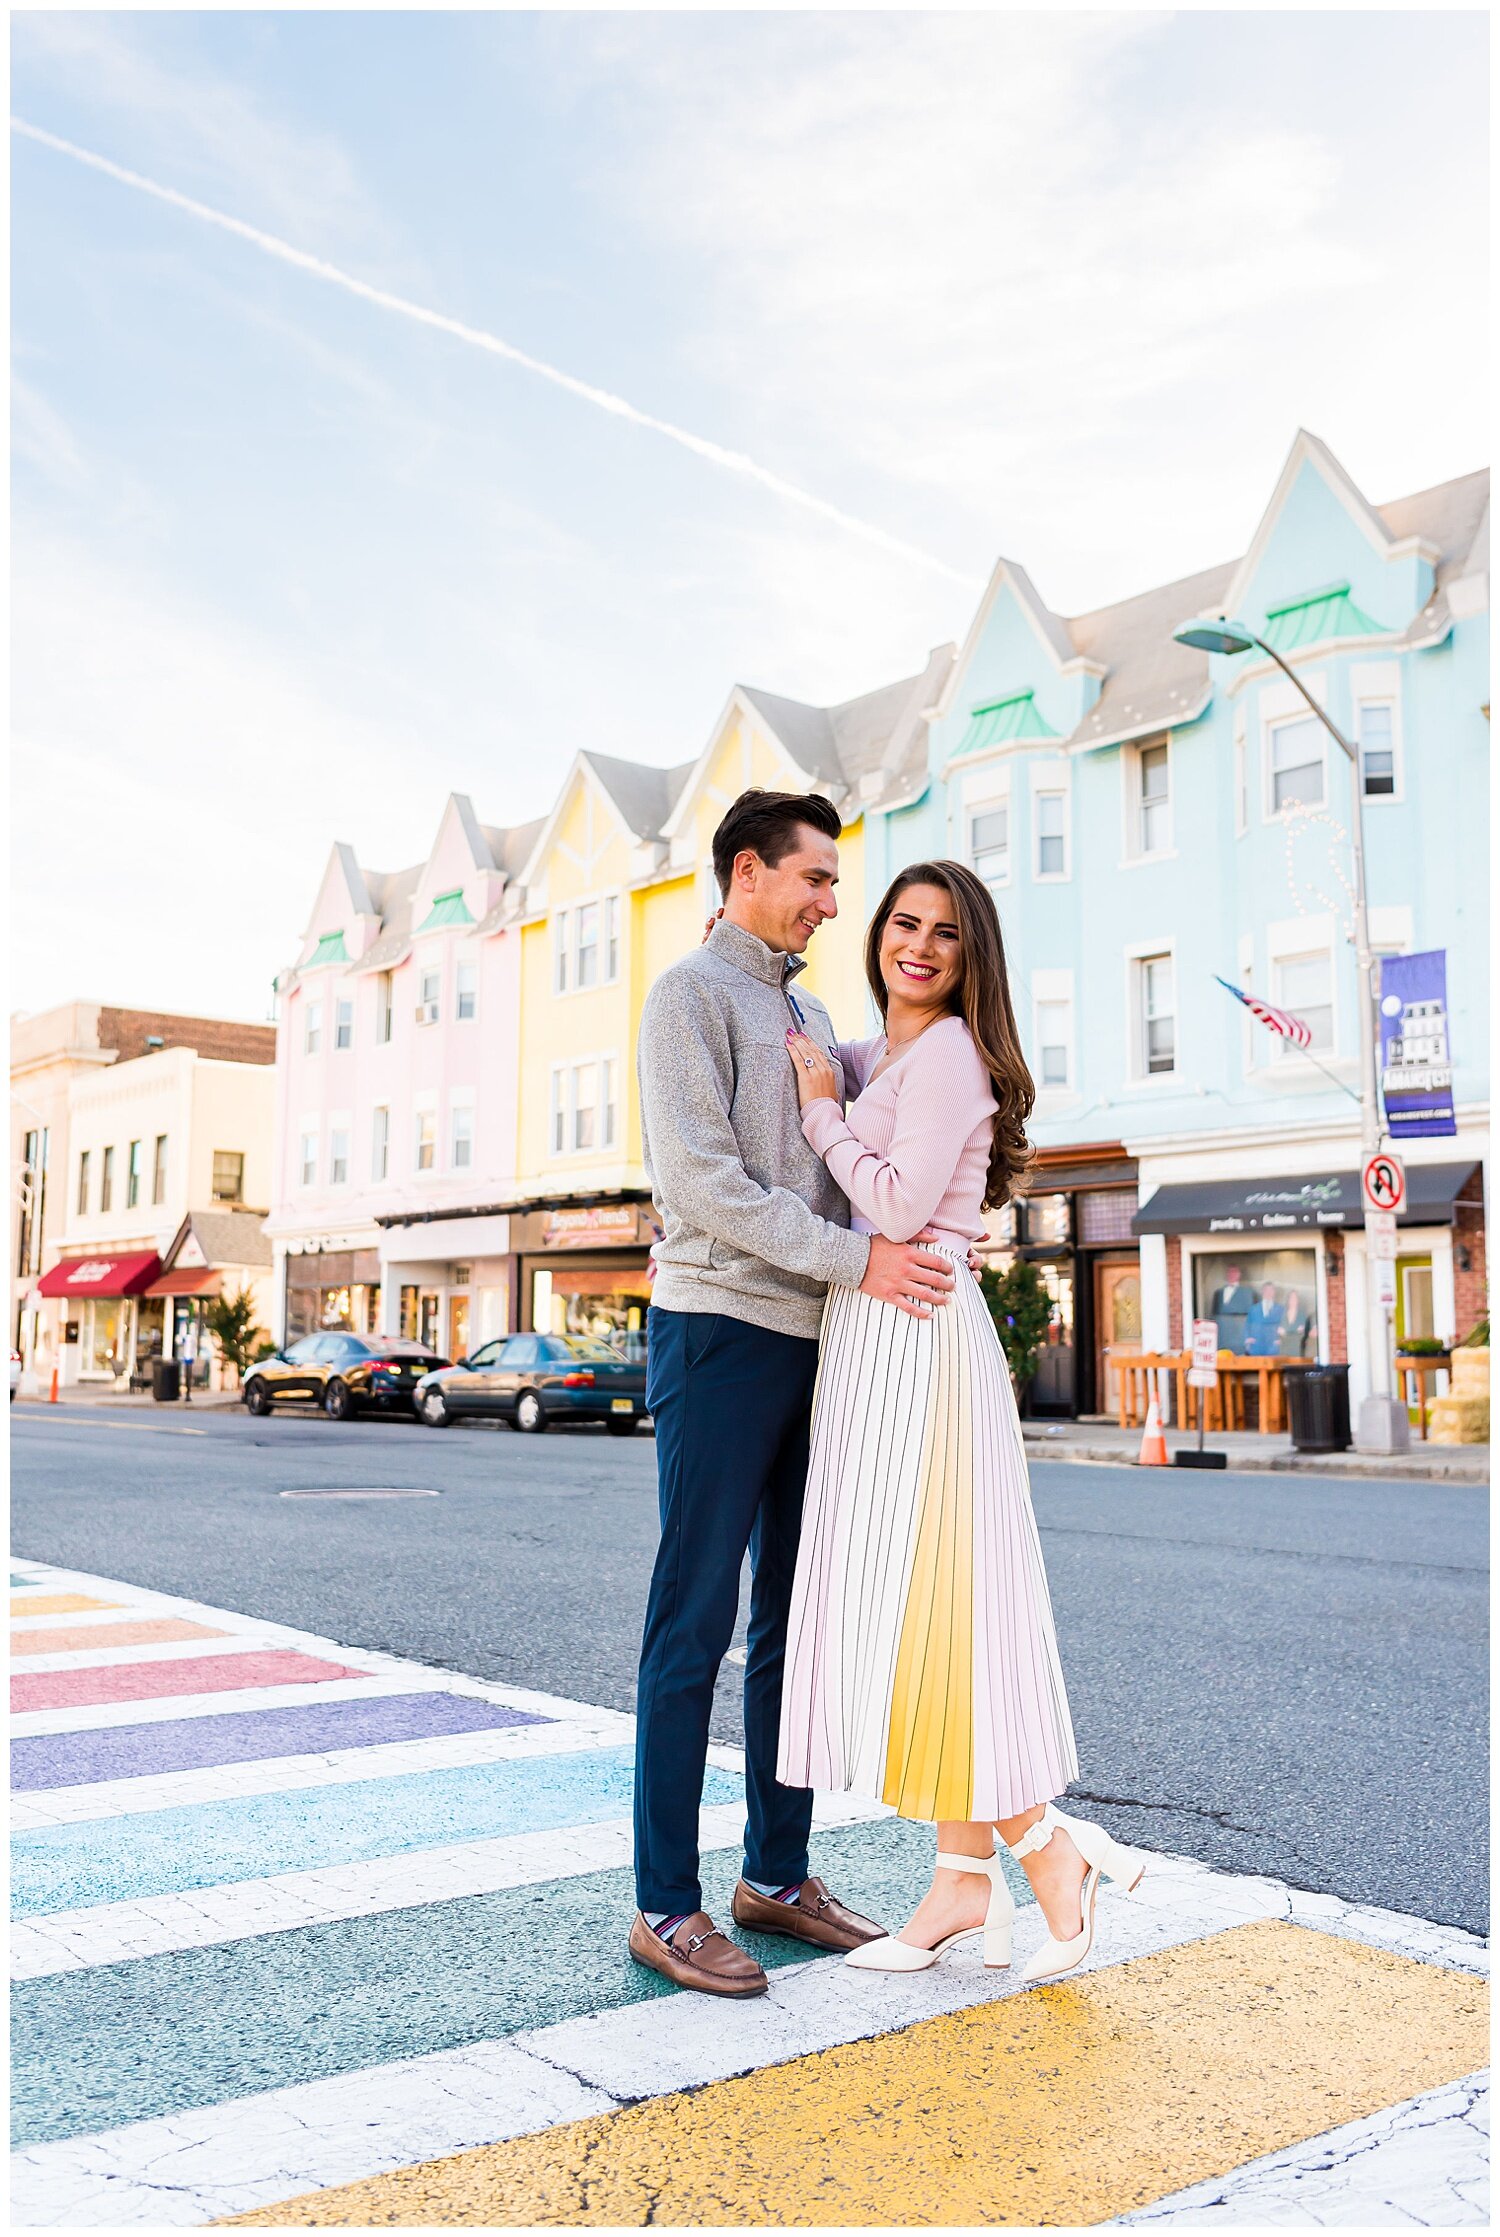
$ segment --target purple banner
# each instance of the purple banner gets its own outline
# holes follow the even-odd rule
[[[1381,1084],[1389,1131],[1394,1140],[1455,1134],[1446,992],[1446,951],[1381,957],[1379,1009]]]

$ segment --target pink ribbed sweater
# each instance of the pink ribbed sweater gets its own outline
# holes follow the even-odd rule
[[[859,1089],[844,1116],[831,1098],[812,1102],[802,1114],[803,1131],[851,1202],[855,1230],[905,1242],[928,1226],[963,1245],[985,1233],[981,1209],[997,1107],[990,1080],[964,1020],[952,1015],[931,1026],[869,1086],[864,1085],[887,1046],[883,1035],[838,1047],[846,1077]]]

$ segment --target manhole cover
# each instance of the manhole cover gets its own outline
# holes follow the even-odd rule
[[[339,1489],[284,1489],[279,1495],[282,1499],[315,1500],[373,1500],[404,1499],[441,1496],[435,1489],[363,1488]]]

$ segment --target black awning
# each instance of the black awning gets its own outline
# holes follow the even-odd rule
[[[1361,1228],[1364,1220],[1359,1174],[1350,1170],[1284,1178],[1162,1185],[1138,1211],[1131,1222],[1134,1234],[1272,1233],[1297,1228]],[[1472,1160],[1406,1167],[1407,1199],[1399,1220],[1406,1225],[1451,1224],[1454,1203],[1478,1168]]]

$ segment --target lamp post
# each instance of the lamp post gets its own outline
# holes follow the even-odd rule
[[[1193,620],[1173,631],[1176,642],[1213,653],[1236,655],[1257,647],[1283,672],[1350,763],[1353,804],[1354,936],[1359,984],[1359,1082],[1361,1167],[1378,1148],[1381,1131],[1375,1027],[1374,961],[1370,945],[1366,891],[1361,781],[1358,752],[1274,647],[1239,619]],[[1404,1451],[1409,1445],[1409,1426],[1404,1406],[1392,1395],[1390,1347],[1385,1308],[1377,1304],[1373,1279],[1368,1284],[1367,1333],[1371,1341],[1371,1394],[1360,1405],[1356,1441],[1359,1450],[1377,1453]]]

